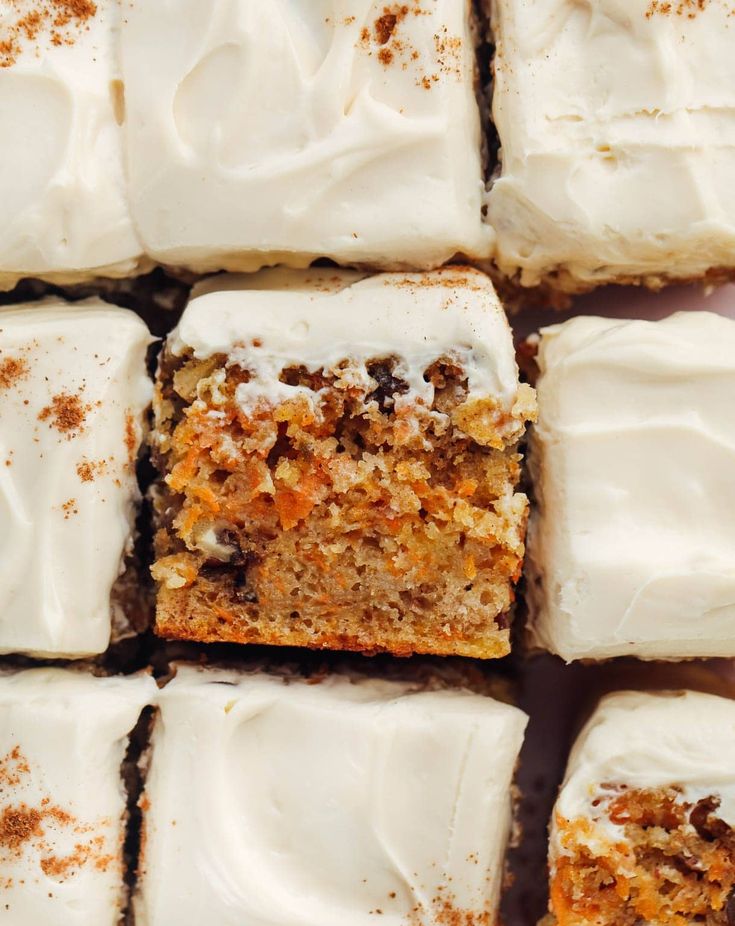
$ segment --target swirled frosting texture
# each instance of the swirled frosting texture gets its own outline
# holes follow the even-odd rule
[[[143,322],[133,313],[93,300],[72,305],[51,298],[39,303],[0,309],[0,590],[0,652],[71,656],[104,652],[110,638],[110,593],[131,536],[138,491],[134,465],[153,388],[146,373],[146,350],[152,338]]]
[[[555,807],[551,830],[550,856],[552,861],[568,851],[559,838],[557,820],[589,819],[594,825],[588,830],[577,830],[575,837],[578,842],[586,842],[595,854],[605,854],[605,846],[624,841],[624,825],[616,825],[607,817],[605,797],[619,795],[621,786],[630,789],[677,788],[683,801],[694,804],[701,799],[713,796],[721,800],[716,816],[735,827],[735,702],[723,697],[691,691],[671,692],[654,694],[626,691],[609,695],[602,700],[578,738],[570,756],[565,778]]]
[[[639,0],[492,0],[494,29],[497,46],[493,111],[501,142],[502,172],[490,191],[489,218],[497,234],[497,262],[507,274],[519,273],[523,284],[534,285],[554,274],[557,284],[573,290],[620,278],[698,278],[712,268],[733,268],[735,249],[735,56],[731,53],[735,28],[731,2],[712,0],[667,3]]]
[[[86,673],[52,669],[37,669],[0,675],[0,920],[14,926],[118,926],[125,900],[123,850],[126,799],[120,769],[130,735],[143,709],[157,694],[156,684],[150,677],[96,678]]]
[[[71,3],[55,0],[18,0],[0,5],[0,287],[10,288],[18,277],[31,275],[66,280],[102,273],[123,274],[134,272],[142,250],[130,218],[123,169],[121,92],[118,70],[119,4],[113,0]]]
[[[531,464],[538,502],[529,527],[528,552],[531,631],[534,641],[569,660],[630,655],[654,659],[735,655],[735,407],[731,400],[735,386],[735,322],[707,312],[683,312],[659,322],[613,320],[582,316],[543,330],[538,358],[541,374],[538,384],[539,421],[532,438]]]
[[[341,262],[415,267],[436,266],[458,252],[480,257],[489,254],[491,233],[480,215],[484,200],[479,114],[475,98],[474,47],[468,3],[454,0],[409,0],[404,4],[351,0],[133,0],[126,10],[122,34],[123,75],[126,86],[126,133],[132,211],[147,251],[161,261],[198,267],[251,270],[276,261],[304,267],[316,256],[329,256]]]
[[[222,926],[315,926],[367,926],[377,919],[389,926],[440,922],[493,922],[511,816],[510,784],[526,721],[522,711],[481,696],[463,692],[413,691],[409,686],[375,680],[355,682],[333,676],[318,684],[181,668],[175,680],[162,691],[146,793],[145,845],[135,918],[139,926],[197,926],[206,920]]]

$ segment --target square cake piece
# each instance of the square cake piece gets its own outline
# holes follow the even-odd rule
[[[709,926],[728,926],[735,916],[735,702],[723,697],[689,691],[648,694],[626,691],[604,697],[573,749],[552,819],[550,849],[550,907],[557,926],[680,926],[697,923]]]
[[[119,72],[118,39],[120,4],[115,0],[14,0],[0,4],[0,288],[11,288],[22,275],[65,281],[103,274],[121,275],[135,270],[142,251],[129,214],[123,167],[122,123],[124,102]]]
[[[520,710],[481,695],[462,691],[416,689],[403,683],[330,676],[318,683],[183,667],[161,694],[160,715],[154,727],[150,766],[144,798],[144,844],[135,908],[137,926],[199,926],[207,921],[224,926],[369,926],[377,921],[388,926],[448,924],[494,924],[504,868],[504,851],[511,827],[511,782],[527,718]]]
[[[0,308],[0,589],[0,651],[52,656],[78,656],[104,652],[111,634],[111,590],[131,544],[138,491],[135,468],[152,387],[146,368],[146,353],[151,337],[144,323],[131,312],[94,300],[73,304],[50,298],[42,302]]]
[[[10,926],[119,926],[126,899],[123,850],[126,830],[127,800],[121,774],[130,735],[146,705],[158,694],[152,677],[96,678],[86,673],[53,669],[36,669],[15,673],[0,673],[0,924]]]
[[[735,655],[735,408],[730,399],[735,389],[735,322],[708,312],[679,313],[659,322],[582,317],[542,330],[538,361],[541,373],[538,383],[539,420],[532,436],[530,467],[536,495],[528,539],[528,592],[532,640],[568,660],[631,655],[652,660]]]
[[[520,473],[517,443],[534,408],[533,390],[519,383],[510,328],[487,276],[468,268],[451,268],[426,274],[387,274],[367,278],[350,271],[267,271],[254,277],[217,278],[197,291],[166,345],[158,372],[154,457],[162,475],[156,502],[158,518],[154,575],[158,582],[157,629],[162,636],[203,641],[254,642],[406,654],[417,652],[495,657],[509,652],[508,611],[522,562],[527,499],[513,491]]]
[[[493,115],[500,138],[502,170],[489,192],[489,218],[497,235],[497,263],[527,287],[543,283],[574,292],[607,282],[642,281],[657,287],[661,282],[730,276],[735,268],[735,56],[732,52],[732,7],[716,0],[536,0],[484,0],[490,6],[496,45]]]
[[[203,269],[253,270],[276,262],[304,268],[316,257],[386,269],[424,269],[437,266],[458,253],[478,258],[490,255],[492,233],[483,220],[485,193],[480,120],[476,97],[476,56],[471,4],[465,0],[409,0],[405,3],[365,0],[156,0],[126,2],[121,46],[126,99],[126,137],[132,212],[147,251],[161,262]]]

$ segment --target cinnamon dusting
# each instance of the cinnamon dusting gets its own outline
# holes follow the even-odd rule
[[[50,421],[50,426],[69,437],[76,436],[74,432],[82,431],[86,416],[91,407],[83,405],[79,394],[59,393],[52,397],[52,401],[50,405],[43,408],[37,418],[42,421]]]
[[[29,366],[26,360],[22,358],[8,357],[0,362],[0,390],[8,389],[27,376],[29,372]],[[3,53],[0,48],[0,55]]]
[[[74,45],[82,31],[89,29],[89,21],[97,15],[98,7],[94,0],[6,0],[6,6],[17,14],[17,18],[5,25],[0,33],[0,68],[12,67],[23,53],[35,50],[37,56],[42,52],[41,39],[46,34],[51,46]]]
[[[676,2],[670,2],[670,0],[651,0],[645,14],[646,18],[650,19],[655,15],[676,16],[694,19],[699,12],[703,12],[708,5],[709,0],[676,0]]]
[[[32,837],[40,835],[42,831],[40,827],[42,816],[37,809],[29,808],[24,803],[16,807],[5,807],[0,815],[0,846],[15,850]]]

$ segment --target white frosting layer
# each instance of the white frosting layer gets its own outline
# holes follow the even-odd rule
[[[93,300],[73,305],[50,298],[44,302],[0,309],[0,576],[0,651],[69,656],[103,652],[110,638],[110,590],[121,569],[123,555],[131,535],[138,492],[134,465],[152,389],[146,371],[145,356],[151,337],[144,323],[133,313]]]
[[[10,43],[11,51],[0,54],[0,192],[0,286],[11,287],[16,278],[25,275],[71,278],[98,272],[122,274],[134,271],[141,249],[129,215],[123,170],[117,38],[120,10],[117,0],[95,0],[96,12],[88,17],[75,15],[72,4],[17,0],[0,5],[0,50]]]
[[[134,0],[126,5],[122,37],[123,74],[126,85],[126,134],[132,210],[147,251],[161,261],[197,267],[251,270],[276,261],[305,267],[313,257],[328,256],[344,263],[369,262],[385,267],[434,267],[458,252],[480,257],[489,255],[492,234],[480,216],[485,196],[480,154],[480,125],[474,85],[475,49],[470,27],[470,3],[453,0],[415,0],[387,7],[382,0],[276,0]],[[390,9],[399,15],[389,38],[378,22]]]
[[[489,194],[489,218],[497,234],[497,261],[507,274],[520,270],[522,282],[531,286],[558,269],[586,286],[621,277],[697,277],[711,268],[735,266],[735,65],[731,4],[718,0],[665,3],[649,0],[487,0],[493,7],[493,24],[497,46],[493,111],[502,144],[502,173]]]
[[[735,408],[735,322],[715,314],[680,313],[658,322],[579,317],[543,330],[538,359],[541,373],[538,385],[539,422],[532,435],[531,463],[538,503],[531,517],[528,540],[529,592],[533,641],[568,660],[633,655],[647,659],[735,655]]]
[[[577,740],[569,759],[566,775],[556,805],[552,822],[550,852],[552,861],[566,851],[560,842],[556,816],[566,819],[587,818],[595,824],[590,833],[577,832],[576,839],[587,843],[593,852],[603,854],[610,843],[624,841],[624,827],[614,824],[606,815],[607,798],[618,796],[614,786],[624,785],[630,788],[678,788],[683,801],[693,803],[712,795],[722,800],[716,815],[735,827],[735,702],[725,698],[692,691],[656,694],[627,691],[609,695],[602,700]]]
[[[355,683],[333,676],[318,684],[288,683],[269,677],[183,668],[161,694],[161,713],[154,732],[152,762],[148,778],[145,852],[135,918],[139,926],[197,926],[208,921],[223,926],[313,926],[370,926],[378,919],[386,926],[436,923],[441,910],[463,910],[474,923],[495,910],[503,872],[503,855],[511,820],[510,784],[527,719],[520,710],[478,695],[456,692],[413,692],[405,685],[376,680]]]
[[[321,270],[299,271],[265,271],[254,276],[216,277],[197,288],[176,330],[169,336],[169,349],[178,356],[188,351],[201,360],[220,353],[252,372],[250,381],[239,387],[238,398],[245,406],[257,401],[278,402],[304,390],[279,381],[282,369],[302,365],[309,370],[334,369],[346,360],[360,367],[371,360],[394,356],[398,360],[393,374],[409,383],[409,392],[397,399],[396,405],[420,397],[430,405],[433,397],[433,385],[424,381],[423,372],[441,356],[455,357],[466,371],[470,396],[492,396],[507,412],[513,407],[518,391],[518,376],[511,331],[488,276],[469,268],[449,268],[424,274],[383,274],[370,277],[347,271]]]
[[[11,674],[0,674],[0,835],[0,922],[16,926],[117,926],[124,901],[122,849],[126,800],[120,771],[129,736],[143,709],[156,695],[156,684],[150,677],[96,678],[88,674],[54,669],[37,669]]]

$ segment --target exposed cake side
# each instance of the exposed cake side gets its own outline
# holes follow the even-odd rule
[[[469,269],[450,268],[433,274],[361,276],[343,272],[265,273],[253,281],[234,278],[225,290],[197,293],[166,347],[159,372],[154,451],[163,479],[155,498],[159,524],[154,575],[159,582],[157,628],[161,635],[193,639],[276,643],[408,654],[413,651],[499,657],[508,651],[507,614],[522,560],[526,499],[513,491],[519,477],[517,443],[534,408],[532,389],[519,385],[508,324],[486,276]]]
[[[674,926],[696,922],[712,926],[730,926],[735,909],[735,702],[716,696],[692,692],[653,694],[625,692],[605,697],[576,742],[552,819],[550,850],[551,909],[558,926],[633,926],[641,923]]]

